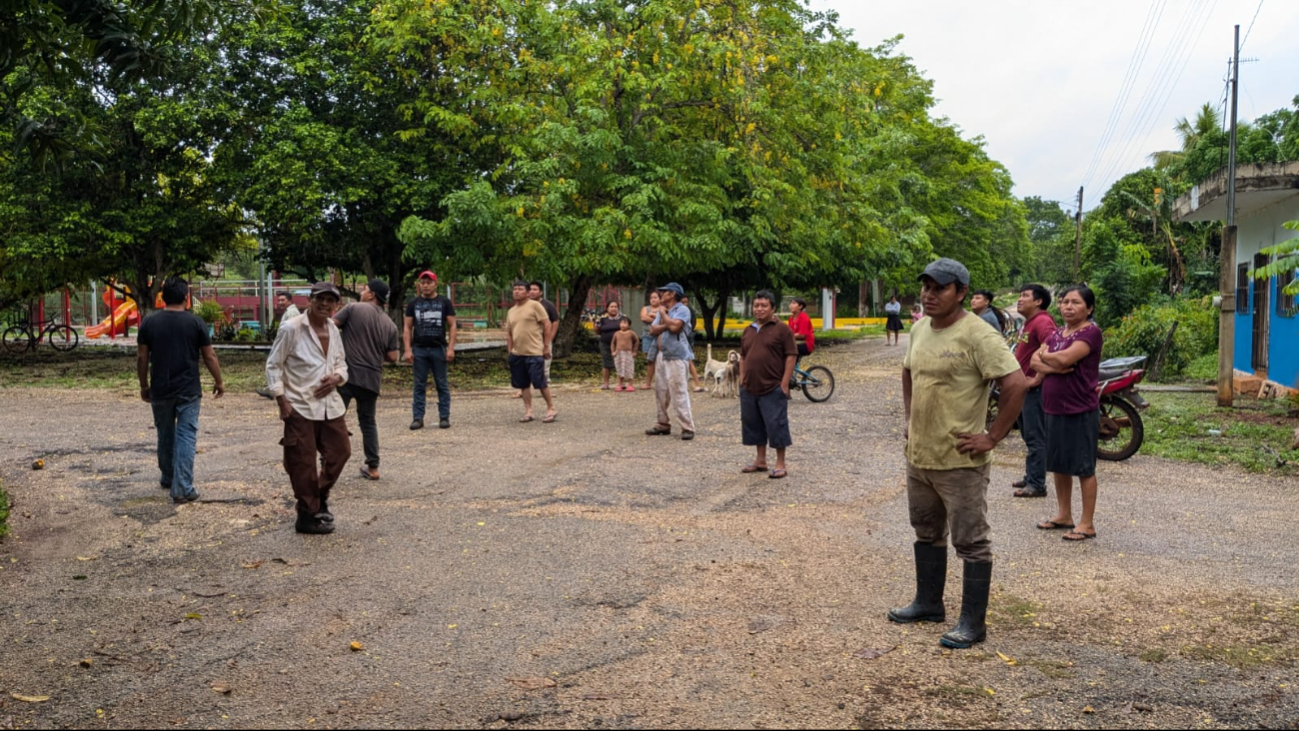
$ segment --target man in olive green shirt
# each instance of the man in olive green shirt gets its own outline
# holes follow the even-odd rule
[[[986,638],[985,622],[992,567],[991,545],[986,500],[992,449],[1008,434],[1020,411],[1028,383],[1000,334],[962,308],[970,287],[967,267],[949,258],[932,262],[920,277],[925,318],[913,327],[901,378],[907,422],[907,484],[910,519],[916,533],[915,554],[918,593],[910,606],[891,610],[887,617],[896,623],[945,622],[943,595],[946,576],[948,535],[964,565],[963,598],[960,622],[939,641],[948,648],[965,649]],[[1001,386],[997,420],[985,431],[990,382],[995,381]]]

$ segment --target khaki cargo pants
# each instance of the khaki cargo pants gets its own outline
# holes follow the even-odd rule
[[[989,482],[991,465],[947,470],[922,469],[907,464],[907,489],[910,519],[918,541],[945,548],[948,544],[949,530],[952,544],[961,559],[976,563],[990,563],[992,559],[990,529],[987,519],[986,493]]]

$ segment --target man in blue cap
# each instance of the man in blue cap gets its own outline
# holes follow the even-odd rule
[[[925,317],[914,325],[901,375],[906,419],[907,489],[910,519],[916,534],[914,548],[917,578],[917,594],[911,605],[889,611],[888,619],[896,623],[945,622],[944,594],[948,537],[964,562],[963,595],[960,622],[939,641],[948,648],[964,649],[985,640],[985,622],[992,569],[992,557],[986,498],[992,449],[1007,435],[1018,416],[1027,387],[1026,378],[998,332],[962,308],[969,289],[969,272],[962,263],[944,258],[931,263],[920,276]],[[985,426],[990,381],[1000,385],[1000,405],[995,423]]]
[[[649,329],[649,334],[658,339],[659,345],[655,369],[654,387],[658,409],[656,425],[646,431],[646,435],[667,435],[671,434],[670,411],[674,411],[682,431],[681,438],[686,441],[693,440],[695,431],[689,395],[689,365],[692,359],[690,343],[692,332],[689,309],[679,302],[685,291],[680,284],[673,282],[658,289],[659,304],[655,318]]]

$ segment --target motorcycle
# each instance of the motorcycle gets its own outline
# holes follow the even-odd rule
[[[1129,458],[1138,451],[1144,441],[1144,428],[1141,414],[1149,405],[1139,393],[1137,386],[1144,378],[1145,370],[1140,368],[1147,359],[1147,355],[1112,359],[1101,362],[1099,369],[1100,420],[1097,458],[1108,461],[1121,461]],[[990,394],[986,424],[990,426],[996,419],[1000,392],[994,384]]]
[[[1144,378],[1145,370],[1140,367],[1147,361],[1146,355],[1105,360],[1100,365],[1098,391],[1100,395],[1100,431],[1097,458],[1109,461],[1122,461],[1134,455],[1142,445],[1144,437],[1144,428],[1140,412],[1150,406],[1139,393],[1137,386]]]

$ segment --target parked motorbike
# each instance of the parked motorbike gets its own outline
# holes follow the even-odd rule
[[[1148,356],[1134,356],[1103,361],[1100,365],[1098,390],[1100,395],[1100,431],[1097,458],[1109,461],[1122,461],[1134,455],[1143,443],[1144,429],[1140,412],[1149,406],[1136,387],[1144,378],[1145,370],[1141,368]]]
[[[1147,355],[1112,359],[1101,362],[1099,369],[1100,421],[1097,458],[1109,461],[1121,461],[1129,458],[1138,451],[1144,441],[1144,428],[1140,412],[1149,406],[1136,387],[1144,378],[1145,370],[1140,368],[1147,359]],[[997,415],[999,392],[994,383],[990,396],[986,423],[991,426]]]

